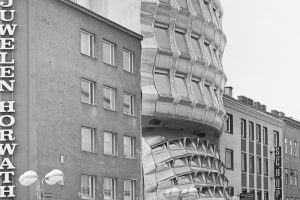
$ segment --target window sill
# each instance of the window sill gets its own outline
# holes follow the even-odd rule
[[[113,112],[117,112],[116,108],[115,110],[103,107],[104,110]]]
[[[138,159],[137,158],[133,157],[128,157],[124,156],[125,159],[134,160]]]
[[[96,107],[98,105],[94,104],[93,104],[81,101],[81,103],[85,104],[86,105],[95,106]]]
[[[118,157],[118,155],[116,154],[114,154],[102,153],[106,156]]]
[[[231,131],[224,131],[229,134],[233,134],[233,132]],[[243,137],[242,136],[242,138],[243,138]]]
[[[97,151],[96,151],[82,150],[81,148],[82,152],[88,153],[97,154]]]
[[[106,66],[111,67],[116,69],[119,68],[115,65],[110,64],[105,62],[101,62]]]
[[[126,113],[123,112],[124,115],[130,117],[134,117],[132,118],[137,117],[135,115]]]
[[[91,59],[95,61],[97,61],[97,59],[96,58],[85,54],[81,52],[81,55]]]
[[[123,68],[123,72],[127,74],[134,75],[135,77],[136,73],[128,71]]]

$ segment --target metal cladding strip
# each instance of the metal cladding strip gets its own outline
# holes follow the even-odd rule
[[[226,188],[228,184],[228,180],[224,175],[224,165],[220,159],[216,147],[207,141],[196,138],[179,138],[172,140],[165,141],[161,143],[156,144],[152,141],[160,141],[150,138],[151,142],[147,142],[148,138],[143,138],[143,148],[147,149],[144,155],[144,168],[145,178],[150,179],[145,181],[145,185],[146,199],[153,199],[155,191],[156,189],[156,199],[163,199],[168,197],[168,195],[175,195],[173,194],[166,194],[175,187],[181,191],[188,190],[191,188],[196,188],[197,190],[196,196],[199,197],[221,198],[225,199],[227,195]],[[150,167],[153,170],[149,170]]]
[[[141,67],[143,99],[143,115],[158,116],[168,116],[174,118],[183,118],[202,123],[213,127],[217,129],[222,130],[225,119],[225,111],[221,101],[226,81],[226,77],[223,71],[221,60],[226,39],[221,28],[220,19],[217,17],[221,15],[218,1],[196,0],[185,1],[187,0],[151,1],[142,1],[141,25],[144,38],[142,42],[142,63]],[[192,86],[192,81],[197,81],[198,88]],[[197,98],[195,93],[202,95],[202,99]],[[198,45],[197,50],[195,45]]]

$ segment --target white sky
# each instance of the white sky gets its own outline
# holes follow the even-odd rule
[[[223,25],[223,29],[227,37],[227,45],[224,52],[223,63],[224,70],[228,78],[227,86],[234,86],[233,92],[235,97],[239,95],[244,95],[267,106],[268,111],[275,109],[283,112],[287,115],[300,120],[300,89],[297,88],[300,86],[300,45],[300,0],[220,0],[224,10]],[[139,4],[140,0],[108,0],[110,13],[109,18],[133,30],[139,32],[139,20],[137,16],[139,15]]]
[[[300,86],[300,21],[300,0],[289,0],[285,1],[279,0],[221,0],[224,11],[223,28],[227,37],[227,45],[225,49],[223,60],[223,64],[225,72],[228,78],[227,84],[234,87],[234,96],[243,95],[267,105],[267,110],[275,109],[281,111],[294,118],[300,119],[300,89],[297,88]]]

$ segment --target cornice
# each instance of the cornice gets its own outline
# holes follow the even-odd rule
[[[113,27],[119,30],[129,34],[130,35],[140,40],[143,40],[143,36],[122,26],[100,15],[88,9],[81,6],[76,3],[75,3],[70,0],[59,0],[59,1],[79,10],[88,15],[96,19]]]
[[[255,118],[259,118],[260,120],[265,121],[281,128],[285,127],[284,126],[284,123],[282,119],[279,119],[268,114],[258,110],[254,108],[244,104],[233,98],[226,95],[223,96],[224,105],[225,109],[227,107],[235,110],[244,114],[251,116]]]

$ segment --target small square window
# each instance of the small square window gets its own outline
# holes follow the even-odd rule
[[[114,52],[115,46],[114,44],[109,42],[105,40],[103,40],[103,62],[105,63],[113,66],[115,64],[114,61]]]
[[[133,64],[133,54],[132,52],[127,50],[123,50],[123,69],[128,72],[133,73],[134,73]]]
[[[81,30],[81,53],[88,56],[93,57],[94,57],[94,35],[88,32]]]
[[[134,137],[124,136],[124,157],[129,158],[135,158],[135,139]]]
[[[81,176],[81,199],[94,199],[96,195],[95,196],[96,182],[96,176],[82,175]]]
[[[129,115],[134,115],[134,96],[126,93],[124,93],[123,96],[123,113]]]
[[[81,79],[81,102],[87,103],[90,104],[94,104],[95,88],[95,83],[86,79]]]
[[[135,195],[136,181],[134,180],[124,180],[124,200],[135,200]]]
[[[80,148],[84,151],[89,151],[94,152],[95,150],[95,129],[86,127],[81,127],[81,135],[82,143],[81,147],[83,148]]]
[[[114,133],[108,132],[104,132],[104,154],[111,155],[117,155],[116,142],[116,134]]]
[[[103,88],[103,107],[110,110],[116,110],[116,90],[112,88],[105,86]]]
[[[103,189],[104,199],[105,200],[113,200],[117,198],[116,195],[116,189],[117,189],[116,187],[117,183],[116,185],[117,180],[116,178],[112,178],[104,177]]]

